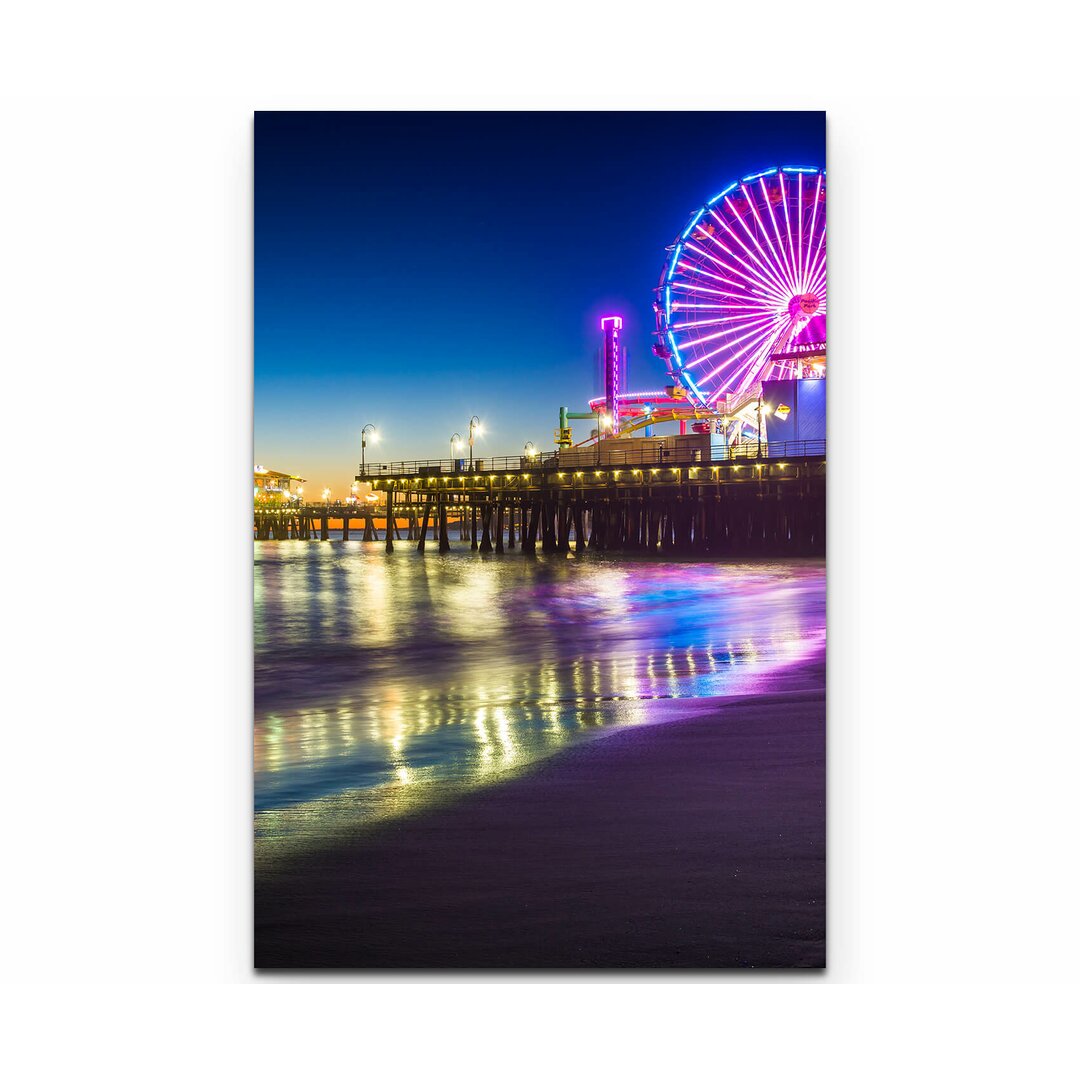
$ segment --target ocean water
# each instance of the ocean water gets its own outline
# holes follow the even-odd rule
[[[262,844],[393,816],[450,790],[492,782],[582,739],[672,714],[663,702],[768,692],[820,661],[825,644],[825,571],[823,561],[683,562],[605,554],[524,557],[517,551],[498,556],[461,551],[420,555],[404,542],[388,557],[380,544],[292,541],[254,544],[255,720],[254,740],[256,837]]]

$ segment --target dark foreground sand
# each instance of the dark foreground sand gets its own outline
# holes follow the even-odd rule
[[[262,875],[256,884],[256,967],[567,968],[664,967],[823,967],[825,958],[825,692],[802,690],[749,699],[692,703],[697,714],[672,722],[622,731],[564,752],[517,780],[471,793],[458,801]]]

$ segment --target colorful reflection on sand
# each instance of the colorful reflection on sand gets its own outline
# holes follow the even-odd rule
[[[611,556],[543,557],[418,554],[405,548],[388,557],[378,544],[283,542],[255,544],[255,792],[257,837],[264,843],[359,824],[406,812],[418,804],[507,775],[571,743],[617,726],[650,722],[660,700],[763,693],[779,686],[785,672],[821,656],[825,639],[825,574],[822,562],[678,563]]]

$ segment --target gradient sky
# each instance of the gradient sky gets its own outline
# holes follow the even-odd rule
[[[257,113],[255,120],[255,462],[306,476],[310,495],[328,485],[337,497],[346,495],[360,458],[359,429],[376,423],[383,439],[368,451],[368,461],[449,456],[449,437],[455,430],[465,436],[472,413],[484,422],[476,456],[518,454],[527,439],[550,451],[560,404],[580,412],[599,391],[596,351],[601,313],[622,314],[632,390],[664,386],[664,365],[652,356],[653,294],[666,252],[695,209],[733,180],[775,165],[825,165],[825,113],[507,113]],[[588,436],[588,421],[577,421],[574,439]]]

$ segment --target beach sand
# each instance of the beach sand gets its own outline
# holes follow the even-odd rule
[[[716,968],[823,967],[825,963],[825,690],[801,689],[768,695],[676,703],[683,718],[617,732],[564,751],[516,779],[471,792],[459,800],[287,862],[257,877],[255,905],[255,963],[258,968]]]

